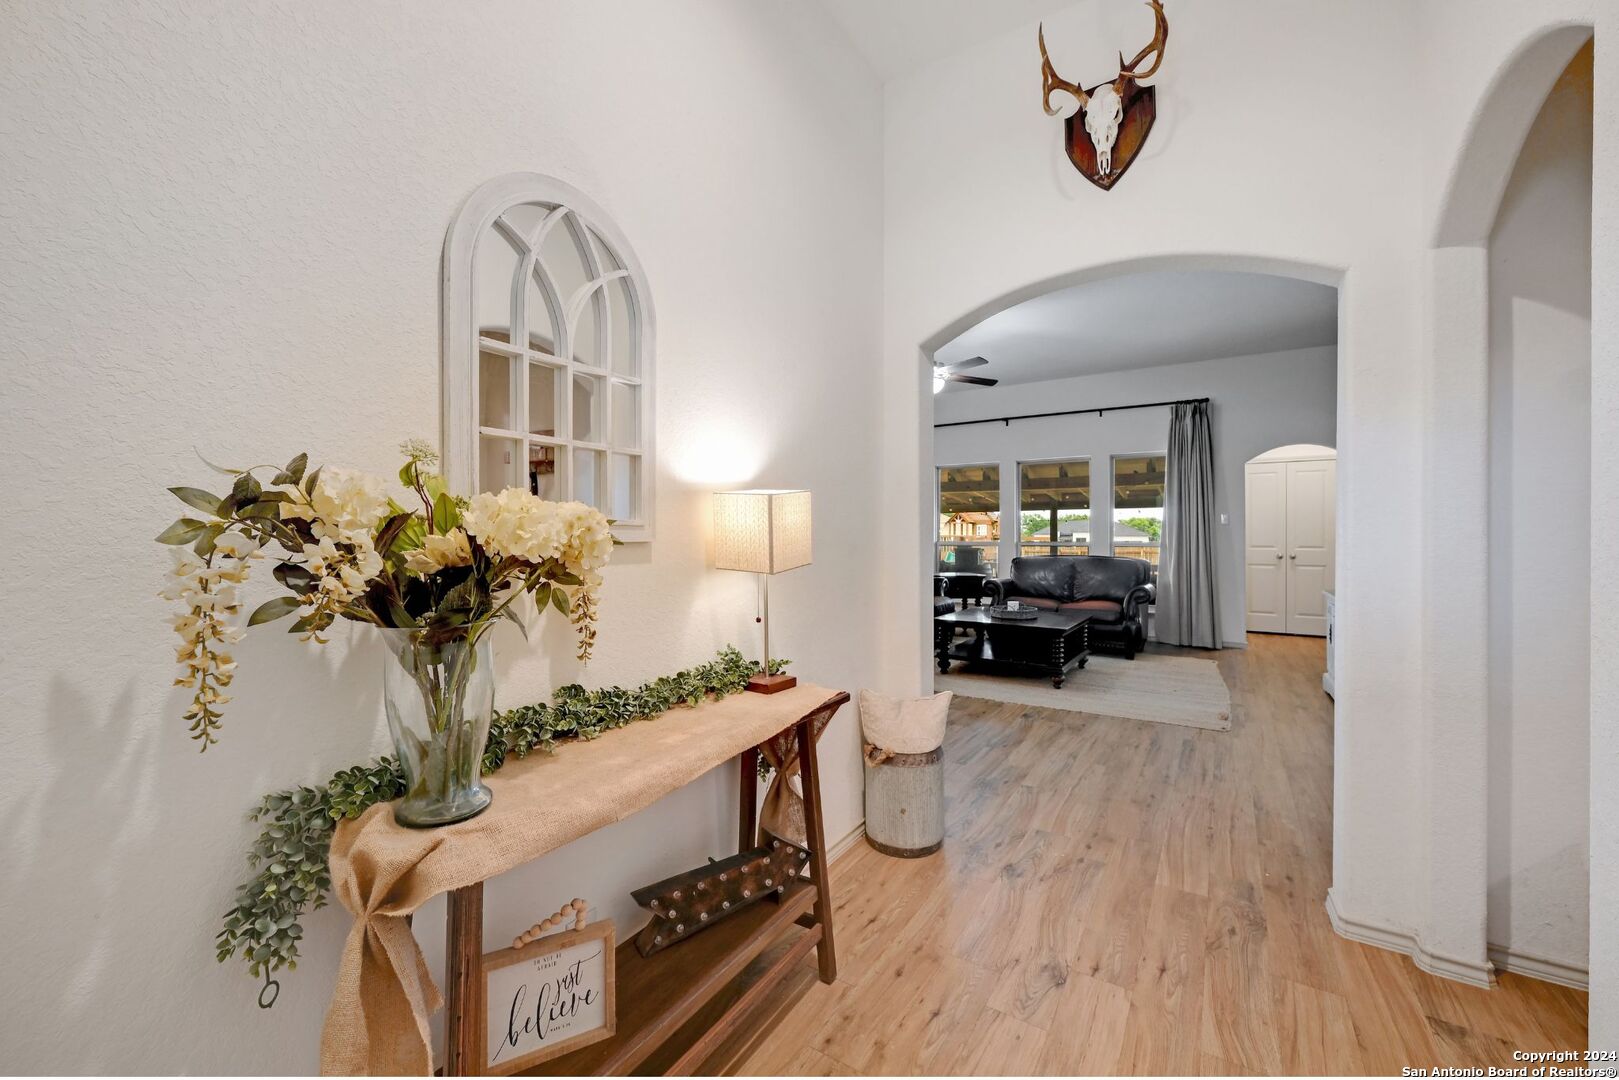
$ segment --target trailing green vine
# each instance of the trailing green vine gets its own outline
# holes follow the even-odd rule
[[[325,906],[330,888],[328,850],[337,821],[356,818],[372,805],[399,797],[404,791],[403,775],[395,758],[384,757],[368,765],[354,766],[335,773],[324,787],[301,787],[266,795],[249,816],[263,826],[247,854],[253,877],[239,887],[235,906],[226,915],[216,938],[216,958],[222,963],[240,954],[253,976],[265,979],[259,1005],[270,1008],[279,990],[273,972],[296,968],[303,912]],[[482,766],[485,774],[497,771],[509,757],[552,751],[557,742],[592,738],[636,721],[653,719],[679,706],[694,706],[707,699],[741,692],[760,666],[729,645],[713,661],[652,681],[634,690],[615,686],[591,691],[574,684],[557,689],[551,702],[516,707],[495,716]],[[785,668],[787,661],[771,660],[772,674]]]

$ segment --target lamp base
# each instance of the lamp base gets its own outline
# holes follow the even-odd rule
[[[796,677],[784,674],[766,675],[752,675],[745,689],[749,692],[764,694],[773,694],[796,687],[797,683]]]

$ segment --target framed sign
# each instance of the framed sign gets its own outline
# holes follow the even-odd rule
[[[484,1019],[483,1072],[489,1075],[508,1075],[613,1035],[616,1026],[614,928],[610,919],[482,956]]]

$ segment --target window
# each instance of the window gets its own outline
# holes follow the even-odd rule
[[[615,521],[614,534],[626,542],[652,539],[652,315],[646,280],[626,240],[593,202],[566,184],[535,174],[512,174],[486,183],[475,192],[453,221],[446,240],[443,308],[444,472],[453,490],[464,494],[524,485],[546,499],[589,502]]]
[[[936,569],[941,572],[995,573],[1000,529],[1000,474],[998,465],[945,466],[938,470],[939,515]]]
[[[1026,556],[1053,555],[1090,555],[1090,465],[1087,459],[1019,463],[1019,491],[1020,525],[1019,553]]]
[[[1113,482],[1114,504],[1112,528],[1113,555],[1145,559],[1151,563],[1155,574],[1159,563],[1164,515],[1166,460],[1164,455],[1114,457],[1113,462]]]

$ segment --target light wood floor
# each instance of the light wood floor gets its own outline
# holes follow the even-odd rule
[[[955,704],[945,747],[949,826],[944,851],[922,860],[891,859],[860,843],[832,867],[840,979],[820,985],[809,963],[775,995],[759,1024],[732,1039],[707,1063],[711,1071],[750,1074],[1152,1074],[1399,1073],[1402,1066],[1510,1066],[1512,1050],[1584,1049],[1587,1001],[1582,993],[1508,974],[1490,992],[1428,976],[1402,956],[1346,941],[1333,933],[1322,903],[1330,880],[1332,713],[1319,685],[1324,655],[1320,640],[1260,635],[1248,650],[1218,654],[1234,699],[1233,731],[1222,733],[963,699]]]

